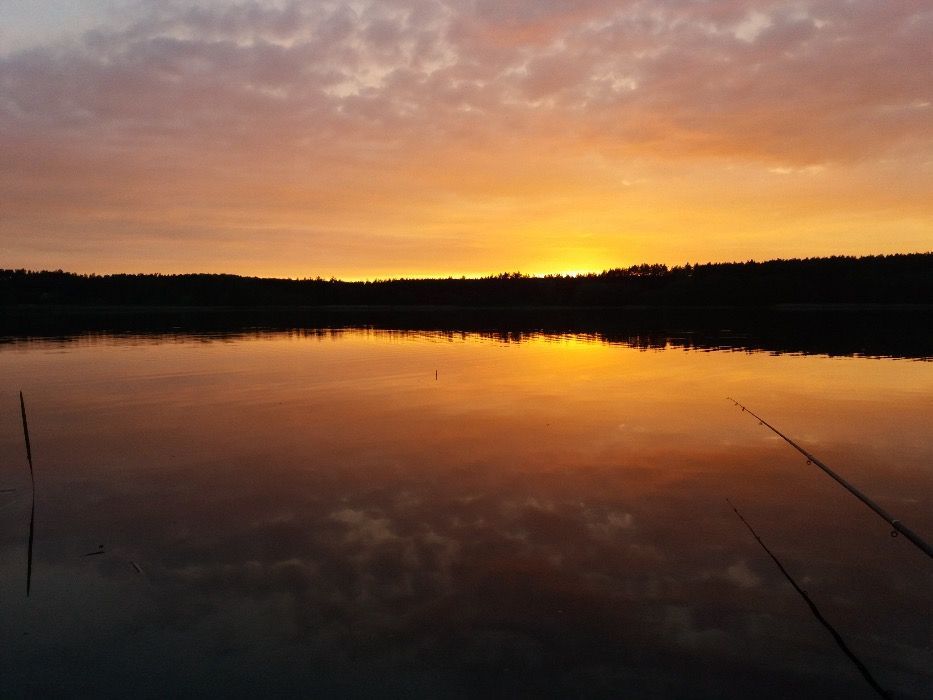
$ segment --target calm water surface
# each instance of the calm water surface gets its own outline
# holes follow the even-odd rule
[[[0,494],[0,695],[266,695],[417,697],[533,696],[638,697],[875,697],[873,692],[725,502],[731,499],[887,691],[897,698],[931,696],[932,562],[790,448],[724,399],[736,396],[826,461],[928,539],[933,539],[933,362],[905,360],[636,348],[585,337],[536,335],[512,343],[486,335],[348,330],[200,336],[110,336],[8,342],[0,346],[0,488],[16,490]],[[30,501],[17,391],[26,395],[38,488],[32,594],[25,598],[26,539]]]

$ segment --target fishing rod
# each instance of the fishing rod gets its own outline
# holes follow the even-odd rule
[[[924,540],[899,520],[895,518],[873,500],[843,478],[816,457],[745,406],[731,397],[726,398],[759,421],[759,424],[765,426],[807,458],[807,464],[814,464],[866,505],[894,529],[891,532],[892,537],[902,534],[913,544],[929,557],[933,558],[933,548]]]

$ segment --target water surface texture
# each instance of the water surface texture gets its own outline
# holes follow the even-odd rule
[[[0,588],[0,693],[5,697],[56,694],[160,696],[189,694],[378,697],[876,697],[873,691],[725,502],[729,497],[878,681],[893,697],[922,698],[933,692],[931,641],[932,561],[769,431],[724,399],[733,395],[812,451],[927,539],[932,539],[933,363],[916,359],[789,354],[748,349],[702,350],[663,340],[646,348],[593,336],[552,333],[497,334],[344,329],[193,334],[100,334],[64,338],[8,339],[0,349]],[[37,485],[32,594],[24,596],[30,489],[17,396],[25,392]]]

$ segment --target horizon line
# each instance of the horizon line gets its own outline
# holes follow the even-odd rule
[[[616,270],[627,270],[643,267],[663,267],[669,270],[702,266],[748,264],[839,259],[855,259],[933,255],[933,250],[922,251],[866,254],[862,255],[840,254],[782,258],[727,260],[671,264],[656,262],[644,262],[586,271],[578,270],[538,273],[525,273],[517,270],[478,274],[419,275],[415,273],[410,276],[368,277],[304,276],[268,276],[227,272],[79,272],[61,269],[33,269],[22,267],[2,268],[2,272],[24,272],[30,274],[66,274],[84,277],[149,276],[179,277],[190,276],[221,276],[274,281],[315,281],[353,283],[371,283],[408,281],[484,280],[507,276],[526,279],[573,278],[596,276]]]

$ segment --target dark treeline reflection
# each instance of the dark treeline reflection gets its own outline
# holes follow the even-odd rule
[[[391,307],[246,308],[242,309],[110,309],[22,308],[0,309],[0,343],[25,338],[76,338],[100,334],[113,335],[232,337],[264,333],[294,332],[305,335],[319,335],[341,330],[365,328],[404,332],[439,332],[452,337],[475,333],[507,342],[519,342],[536,335],[584,335],[599,341],[646,349],[673,347],[700,350],[740,350],[788,353],[928,359],[933,356],[933,310],[884,309],[868,310],[789,310],[766,309],[653,310],[547,309]]]
[[[551,306],[756,306],[786,303],[933,303],[933,253],[880,256],[815,258],[759,262],[690,264],[673,267],[643,264],[584,275],[532,277],[515,272],[478,279],[402,279],[362,282],[316,279],[267,279],[219,274],[160,275],[156,274],[79,275],[60,271],[0,270],[0,304],[135,305],[394,305],[442,305],[487,306],[520,305]]]

